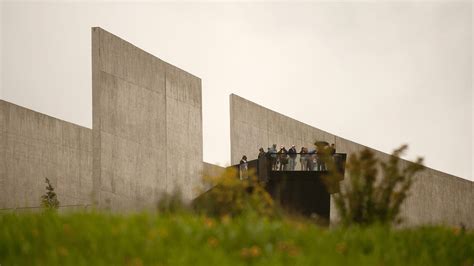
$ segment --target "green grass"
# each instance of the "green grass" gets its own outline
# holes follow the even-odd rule
[[[0,262],[1,266],[12,265],[205,265],[388,265],[465,265],[472,266],[474,262],[474,233],[454,228],[435,227],[395,230],[382,227],[338,229],[324,229],[303,221],[270,220],[250,215],[232,219],[228,218],[216,219],[188,214],[161,215],[148,213],[128,215],[116,215],[101,213],[77,213],[60,215],[48,213],[18,215],[12,214],[0,215]]]

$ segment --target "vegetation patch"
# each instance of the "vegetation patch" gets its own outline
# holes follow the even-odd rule
[[[0,214],[0,265],[207,265],[422,265],[474,265],[474,233],[460,228],[426,227],[407,229],[392,229],[386,226],[345,227],[330,229],[322,228],[303,220],[276,219],[264,218],[255,213],[248,213],[234,217],[227,215],[220,217],[212,217],[187,213],[171,213],[167,214],[145,213],[125,215],[116,215],[105,213],[84,213],[60,214],[50,211],[33,214]]]

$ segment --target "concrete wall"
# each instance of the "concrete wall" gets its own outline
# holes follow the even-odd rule
[[[278,149],[280,145],[284,145],[288,149],[294,143],[299,151],[302,146],[313,148],[315,140],[323,140],[333,144],[335,140],[335,136],[331,134],[290,118],[266,108],[231,93],[230,98],[230,123],[231,145],[231,164],[238,164],[243,154],[247,155],[249,161],[257,158],[259,148],[262,147],[266,150],[273,144],[277,144]]]
[[[99,206],[119,210],[126,210],[153,207],[163,191],[172,192],[177,185],[187,200],[194,197],[194,188],[199,182],[202,169],[202,125],[201,102],[201,80],[196,77],[149,54],[100,28],[92,28],[92,35],[93,143],[93,165],[94,195]]]
[[[358,152],[367,147],[318,129],[295,120],[263,107],[252,102],[235,95],[230,95],[230,102],[231,162],[236,165],[244,153],[251,160],[257,157],[259,147],[266,148],[272,144],[289,146],[295,144],[298,150],[301,146],[312,147],[315,140],[322,140],[336,144],[337,152],[350,154]],[[402,215],[406,220],[406,225],[413,225],[438,223],[458,226],[461,223],[474,228],[474,187],[473,182],[431,169],[427,169],[415,177],[415,182],[411,191],[411,195],[406,201],[402,209]],[[371,149],[380,159],[388,159],[389,155],[379,151]],[[331,206],[331,220],[334,221],[338,218],[332,201]],[[403,161],[404,166],[411,162]],[[342,183],[348,182],[347,177]]]
[[[0,209],[5,209],[21,207],[40,207],[40,198],[45,192],[45,178],[49,178],[58,196],[61,205],[86,205],[92,203],[92,130],[76,125],[0,100]]]
[[[154,207],[162,192],[171,192],[179,188],[187,201],[195,197],[200,183],[203,166],[202,157],[202,131],[201,80],[194,76],[151,55],[100,28],[92,28],[92,58],[93,130],[74,125],[0,100],[0,209],[38,206],[45,187],[44,178],[48,177],[55,187],[62,205],[97,204],[99,208],[108,208],[121,211]]]

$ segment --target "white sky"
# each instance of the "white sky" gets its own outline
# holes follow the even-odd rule
[[[424,156],[429,167],[473,180],[473,144],[472,39],[472,2],[404,2],[230,3],[149,3],[73,2],[63,3],[25,2],[4,2],[0,6],[1,22],[0,35],[1,79],[0,97],[16,104],[90,128],[92,124],[91,61],[91,27],[99,26],[149,52],[201,78],[203,87],[204,160],[211,163],[227,164],[230,158],[229,123],[229,94],[233,93],[306,123],[362,144],[387,152],[403,143],[410,144],[409,159],[419,155]]]

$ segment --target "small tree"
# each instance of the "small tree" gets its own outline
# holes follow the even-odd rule
[[[47,190],[46,194],[42,195],[41,198],[41,205],[43,208],[50,209],[56,209],[58,208],[60,203],[57,198],[57,194],[54,191],[54,189],[50,182],[51,181],[47,178],[45,178],[45,183],[47,184],[46,189]]]
[[[351,154],[346,167],[346,171],[348,172],[349,182],[338,194],[334,194],[335,204],[340,217],[341,223],[346,226],[352,224],[368,225],[376,223],[386,224],[393,223],[397,224],[401,222],[399,215],[401,205],[406,198],[413,182],[413,176],[418,172],[424,169],[422,158],[417,158],[416,163],[410,163],[404,167],[399,165],[400,157],[408,146],[404,145],[394,151],[387,162],[375,158],[374,153],[368,149],[364,149],[358,154]],[[330,179],[337,180],[341,180],[341,173],[335,170],[335,166],[330,158],[326,158],[331,174]],[[377,174],[381,171],[380,175]]]

